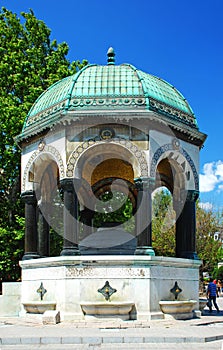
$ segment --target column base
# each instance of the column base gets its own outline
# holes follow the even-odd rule
[[[155,256],[155,253],[152,247],[148,246],[139,246],[141,247],[137,247],[135,251],[135,255],[146,255]]]
[[[196,252],[186,251],[184,251],[180,253],[179,256],[176,257],[180,258],[191,259],[196,260],[200,260]]]
[[[22,260],[25,260],[36,259],[40,258],[40,255],[37,253],[31,252],[27,252],[27,254],[26,252],[22,258]]]
[[[65,248],[61,251],[60,256],[76,256],[81,255],[79,249],[77,248]]]

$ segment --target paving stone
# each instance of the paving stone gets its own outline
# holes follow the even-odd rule
[[[40,337],[21,337],[21,343],[24,344],[40,344]]]
[[[56,310],[49,310],[45,311],[42,317],[42,321],[44,325],[51,324],[56,324],[60,322],[60,312]]]
[[[61,344],[61,337],[41,337],[40,341],[42,345],[43,344]]]
[[[65,337],[67,336],[63,337],[62,338],[62,344],[81,344],[82,342],[82,337],[74,337],[76,336],[72,337],[67,337],[69,336]]]

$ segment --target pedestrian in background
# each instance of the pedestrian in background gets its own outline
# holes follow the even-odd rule
[[[213,282],[213,278],[210,278],[210,281],[208,285],[207,292],[208,303],[209,311],[212,312],[212,301],[214,305],[214,306],[218,313],[220,311],[216,301],[216,299],[219,295],[218,294],[217,285]]]
[[[220,280],[217,281],[217,287],[218,295],[220,298],[222,288],[222,284]]]

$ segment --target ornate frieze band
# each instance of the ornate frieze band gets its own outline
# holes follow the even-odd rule
[[[97,98],[80,98],[74,97],[76,98],[72,99],[69,107],[69,110],[78,109],[85,109],[89,107],[98,109],[98,107],[103,106],[107,108],[122,107],[127,107],[136,108],[142,106],[145,108],[146,103],[145,98],[135,96],[133,97],[129,96],[124,98],[116,97],[112,96],[111,98],[101,96],[103,97]]]
[[[167,115],[173,119],[179,120],[193,127],[197,128],[197,126],[196,121],[194,117],[184,112],[174,108],[161,102],[154,99],[150,98],[150,109],[158,112]]]
[[[111,108],[118,107],[125,108],[127,107],[132,108],[136,108],[142,106],[145,108],[146,103],[145,99],[140,96],[127,97],[123,98],[118,97],[114,97],[109,98],[107,97],[93,98],[92,97],[86,98],[80,98],[76,97],[71,100],[69,105],[68,110],[83,109],[96,108],[97,110],[100,106],[102,107]],[[65,109],[66,101],[61,101],[61,102],[34,115],[29,116],[26,122],[26,127],[30,126],[33,124],[39,123],[42,119],[46,120],[48,118],[51,120],[53,114],[60,112]]]

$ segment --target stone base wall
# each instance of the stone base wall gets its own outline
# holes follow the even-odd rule
[[[6,283],[2,283],[2,295],[0,295],[0,317],[18,316],[21,308],[21,287],[22,283],[20,282],[4,282]]]
[[[177,299],[182,300],[186,300],[190,299],[199,300],[199,267],[201,262],[196,260],[150,256],[60,256],[62,257],[36,259],[23,261],[20,264],[22,268],[22,276],[21,303],[31,301],[39,301],[40,297],[37,291],[42,281],[44,287],[47,291],[43,299],[46,301],[56,301],[57,307],[61,314],[61,319],[84,319],[84,315],[81,307],[81,303],[92,302],[105,302],[105,297],[97,290],[103,287],[106,281],[109,281],[110,286],[118,290],[110,298],[112,302],[133,302],[135,306],[130,318],[135,318],[139,320],[156,318],[160,318],[160,311],[159,300],[173,300],[174,296],[170,291],[176,280],[182,291]],[[199,309],[198,303],[195,309]]]

